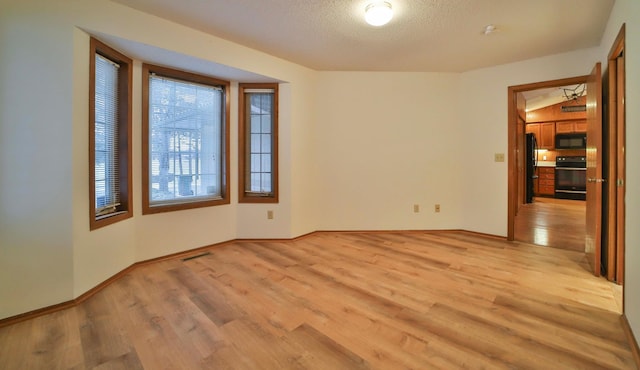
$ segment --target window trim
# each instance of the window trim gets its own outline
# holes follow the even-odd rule
[[[238,95],[239,108],[238,125],[238,187],[239,185],[238,199],[239,203],[279,203],[279,180],[278,162],[279,164],[278,148],[279,98],[278,83],[240,83]],[[246,102],[245,95],[245,90],[251,89],[272,89],[274,92],[274,108],[273,112],[272,137],[272,194],[268,195],[251,193],[246,191],[246,178],[245,173],[249,162],[246,151],[247,145],[247,130],[249,126],[246,121],[245,106]]]
[[[230,203],[230,190],[229,185],[230,181],[229,166],[230,162],[229,149],[229,128],[230,82],[213,77],[150,64],[143,63],[142,68],[142,215],[222,205]],[[157,205],[151,205],[149,197],[150,173],[149,165],[150,153],[149,133],[150,129],[149,120],[149,76],[152,72],[158,75],[183,81],[220,87],[224,90],[224,122],[222,126],[223,135],[222,146],[222,152],[224,156],[222,175],[221,197],[217,199],[195,199],[191,201],[183,201],[176,203]]]
[[[89,96],[89,207],[89,221],[90,231],[133,217],[132,157],[132,69],[133,60],[91,36],[90,41]],[[119,102],[118,107],[118,146],[120,193],[120,205],[113,214],[96,217],[95,198],[95,73],[96,53],[114,62],[119,64],[118,85]]]

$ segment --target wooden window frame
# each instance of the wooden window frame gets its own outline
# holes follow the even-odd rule
[[[239,95],[238,142],[238,167],[239,203],[279,203],[278,158],[278,132],[279,122],[278,115],[279,93],[277,83],[240,83],[238,95]],[[270,195],[250,193],[246,191],[246,181],[248,181],[246,174],[247,169],[250,159],[248,158],[247,147],[248,137],[247,132],[249,126],[247,121],[245,91],[249,89],[271,89],[274,91],[272,131],[272,141],[271,145],[272,155],[272,165],[271,169],[272,179],[272,191]]]
[[[230,203],[229,148],[229,130],[230,82],[212,77],[183,71],[171,68],[143,63],[142,68],[142,215],[151,214],[222,205]],[[191,201],[183,201],[175,203],[158,205],[151,205],[149,188],[150,180],[149,162],[150,158],[149,117],[150,93],[149,76],[152,72],[160,76],[188,82],[221,87],[224,91],[224,97],[222,133],[222,152],[224,156],[221,181],[221,194],[219,199],[195,199]]]
[[[132,59],[94,38],[90,38],[89,115],[89,203],[90,231],[133,217],[132,157]],[[95,91],[96,53],[119,65],[118,84],[118,141],[120,204],[112,215],[96,216],[95,199]]]

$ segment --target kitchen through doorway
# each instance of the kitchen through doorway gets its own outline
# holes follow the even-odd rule
[[[587,86],[585,82],[571,80],[573,82],[556,86],[546,86],[522,91],[517,94],[518,134],[518,188],[518,205],[514,221],[514,240],[545,246],[584,252],[585,248],[586,186],[586,104]]]

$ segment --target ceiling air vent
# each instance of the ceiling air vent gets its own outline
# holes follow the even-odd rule
[[[570,106],[562,106],[561,108],[562,112],[581,112],[586,111],[586,105],[572,105]]]

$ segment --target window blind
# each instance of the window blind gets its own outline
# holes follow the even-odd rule
[[[118,157],[118,77],[119,65],[96,53],[95,64],[95,187],[95,198],[96,218],[116,212],[120,201]]]

